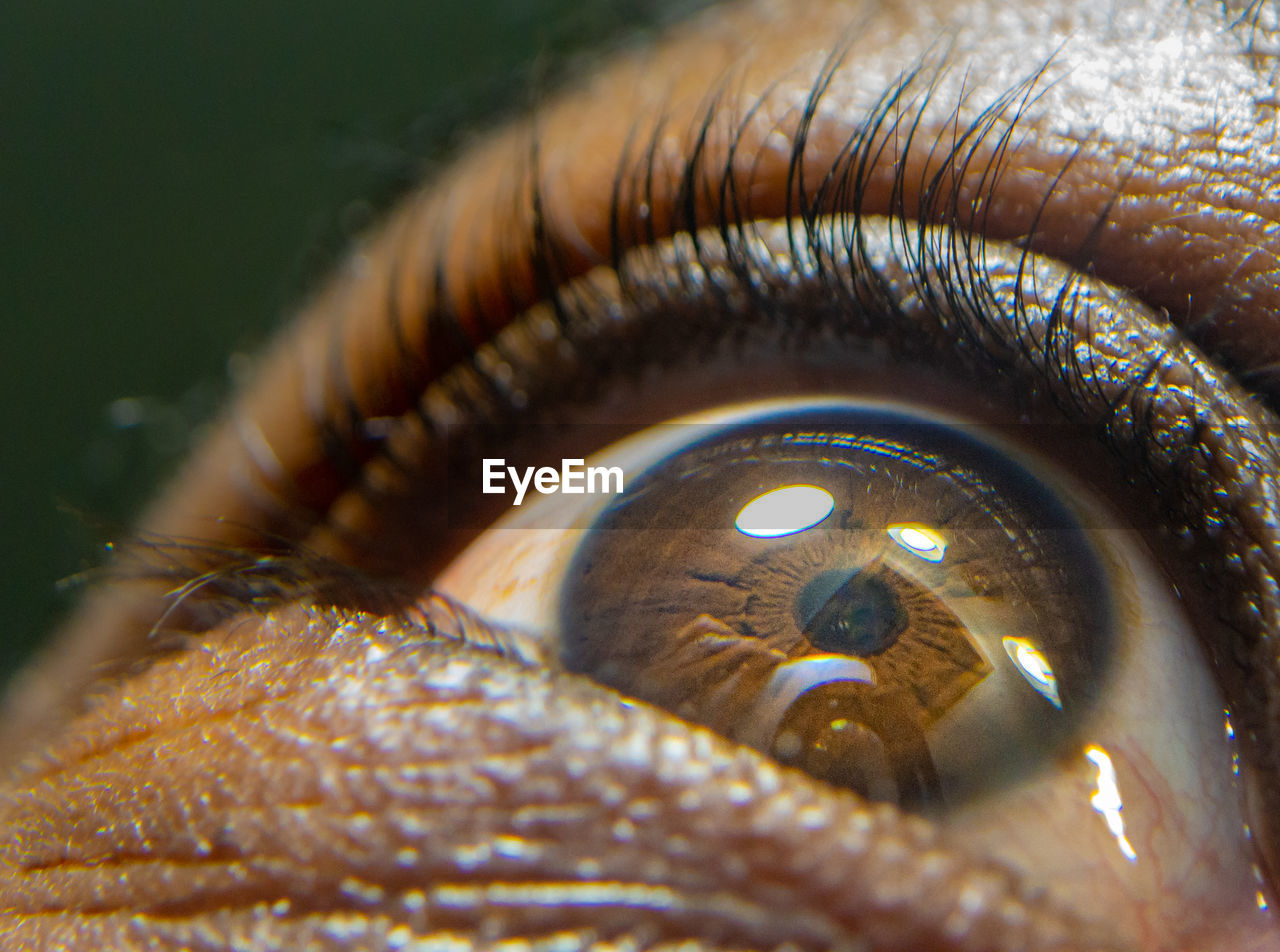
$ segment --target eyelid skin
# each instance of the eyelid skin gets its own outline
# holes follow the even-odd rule
[[[264,359],[257,379],[143,522],[144,533],[246,548],[308,542],[379,447],[366,422],[408,414],[426,385],[550,291],[639,245],[718,221],[727,180],[739,211],[764,220],[811,207],[820,194],[820,210],[930,218],[996,238],[1032,237],[1035,250],[1082,266],[1170,314],[1196,340],[1267,394],[1280,336],[1268,332],[1280,295],[1275,284],[1275,120],[1266,24],[1224,17],[1221,5],[1150,1],[1101,11],[1045,9],[1035,4],[809,4],[799,22],[781,5],[759,2],[705,17],[657,52],[636,55],[542,110],[527,125],[494,134],[442,178],[401,206]],[[141,654],[162,604],[157,585],[120,585],[94,594],[44,662],[10,698],[0,728],[0,751],[12,759],[62,724],[103,662]],[[884,947],[947,947],[947,910],[973,904],[1008,916],[991,930],[954,939],[953,947],[1023,948],[1011,924],[1028,914],[1048,947],[1071,947],[1056,915],[1027,905],[1000,884],[973,900],[960,891],[913,935],[895,918],[876,919],[892,901],[881,897],[860,923],[885,922]],[[235,640],[262,636],[263,670],[292,658],[291,641],[322,643],[316,664],[342,666],[354,657],[327,638],[342,619],[316,628],[295,613],[271,641],[268,621],[241,622],[188,657],[211,662],[209,687],[256,663]],[[822,188],[827,173],[846,154],[868,159],[857,194]],[[5,811],[25,810],[26,829],[38,830],[54,788],[29,796],[6,794]],[[889,118],[871,146],[844,147],[878,107]],[[377,669],[421,702],[414,677],[396,662]],[[1264,582],[1272,553],[1245,551],[1247,569]],[[180,679],[181,657],[159,662],[147,677]],[[340,681],[315,688],[315,704],[343,702]],[[66,738],[53,757],[74,763],[78,740]],[[741,756],[697,734],[716,758]],[[380,644],[360,623],[352,636],[361,644]],[[903,64],[919,64],[915,79],[899,83]],[[1245,529],[1267,538],[1275,523]],[[113,694],[109,713],[130,698]],[[815,931],[814,944],[835,944]]]

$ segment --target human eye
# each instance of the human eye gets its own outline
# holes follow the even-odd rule
[[[127,656],[156,627],[205,633],[178,654],[126,675],[5,788],[7,929],[51,942],[126,942],[393,947],[423,938],[467,944],[701,941],[704,945],[1007,948],[1085,945],[1052,905],[922,821],[850,798],[660,713],[553,670],[530,667],[518,636],[451,602],[413,600],[474,534],[465,493],[446,499],[433,427],[453,409],[472,417],[460,452],[519,444],[492,434],[526,406],[607,405],[613,378],[659,362],[638,329],[647,293],[654,326],[700,292],[708,309],[771,304],[825,273],[807,308],[928,315],[953,338],[898,340],[888,350],[926,375],[952,347],[1005,368],[998,388],[1055,399],[1175,492],[1186,526],[1188,574],[1230,579],[1196,621],[1228,629],[1218,645],[1229,702],[1254,733],[1250,767],[1271,770],[1271,517],[1267,317],[1273,293],[1266,169],[1273,138],[1263,10],[1116,7],[1039,16],[1033,6],[920,7],[876,15],[823,4],[798,21],[763,3],[724,10],[654,53],[637,56],[470,152],[470,160],[403,205],[335,279],[144,526],[158,563],[191,583],[157,625],[157,585],[105,589],[81,618],[83,638],[120,636],[105,652]],[[1160,365],[1184,341],[1102,326],[1109,284],[1167,312],[1258,396],[1239,401],[1216,367],[1190,349]],[[677,371],[718,367],[722,387],[752,343],[723,348],[724,321],[676,342],[658,390],[672,398]],[[875,258],[877,213],[906,260],[900,285],[841,283],[834,265]],[[1015,297],[1010,335],[990,311],[1007,286],[1035,276],[1040,257],[1066,260],[1082,276],[1045,281],[1042,311]],[[1097,280],[1096,325],[1071,319]],[[1119,941],[1169,947],[1185,938],[1122,933]],[[933,246],[914,227],[925,208],[942,228]],[[1264,947],[1268,939],[1232,934],[1193,941]],[[78,657],[60,692],[79,693],[88,663]],[[1103,930],[1112,916],[1078,908],[1074,914]],[[1259,840],[1271,836],[1264,782]],[[825,248],[833,262],[826,272],[805,263]],[[1072,333],[1101,335],[1086,352]]]

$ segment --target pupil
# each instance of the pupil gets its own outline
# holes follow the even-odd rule
[[[796,603],[797,619],[806,637],[819,650],[858,656],[877,655],[892,646],[908,626],[908,615],[900,599],[881,576],[868,569],[861,569],[850,575],[840,570],[822,573],[799,592]]]

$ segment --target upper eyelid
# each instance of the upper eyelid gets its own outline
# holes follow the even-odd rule
[[[274,479],[275,458],[288,440],[266,432],[253,420],[242,420],[245,447],[267,446],[271,452],[248,450],[248,463],[276,497],[287,495],[301,525],[326,508],[329,485],[350,477],[362,460],[378,451],[362,425],[365,419],[403,412],[423,386],[539,297],[593,264],[613,258],[620,249],[607,245],[589,250],[569,236],[579,223],[567,220],[558,238],[556,216],[544,194],[536,127],[531,134],[520,132],[477,156],[479,162],[499,168],[479,189],[493,188],[492,206],[473,210],[451,196],[457,175],[450,175],[410,205],[377,240],[380,247],[356,258],[384,272],[361,284],[369,292],[353,301],[341,300],[352,288],[342,285],[322,298],[317,323],[330,321],[324,310],[343,310],[349,319],[328,335],[327,353],[313,352],[305,375],[305,415],[325,458],[312,464],[309,481]],[[639,163],[624,148],[612,180],[612,198],[619,198],[623,179],[644,183],[643,189],[632,189],[631,202],[651,205],[635,238],[648,241],[674,228],[691,231],[695,221],[681,219],[677,206],[696,189],[684,184],[703,175],[726,179],[709,152],[696,150],[676,171],[679,184],[664,197],[672,207],[670,217],[654,206],[653,150],[645,147]],[[992,116],[994,128],[1038,92],[1038,68],[1021,90],[1014,88]],[[964,153],[970,142],[945,143],[946,129],[916,146],[916,154],[931,152],[940,144],[971,171],[985,164]],[[1091,253],[1095,233],[1112,211],[1111,196],[1104,196],[1096,221],[1088,222],[1080,245],[1056,247],[1071,257]],[[911,129],[918,113],[909,101],[903,114],[873,116],[887,138]],[[833,161],[846,163],[846,176],[862,155],[883,158],[884,142],[868,140],[849,154],[838,154]],[[719,119],[709,106],[705,115],[695,111],[685,134],[687,148]],[[457,282],[453,258],[469,253],[469,241],[481,250],[463,265],[463,279]],[[960,218],[961,205],[946,209],[944,194],[933,218]],[[993,189],[1000,172],[995,162],[977,172]],[[508,228],[515,219],[514,237],[495,241],[483,232]],[[661,113],[654,125],[654,137],[676,123]],[[616,208],[611,208],[609,236],[621,235]],[[1045,189],[1040,215],[1054,199],[1054,188]],[[309,467],[284,463],[284,474],[302,473]],[[740,129],[727,147],[731,153],[742,146]],[[888,109],[903,108],[891,86]],[[474,180],[474,166],[460,170],[463,180]],[[716,95],[714,108],[724,109],[729,97]],[[736,114],[750,113],[759,102],[747,102]],[[820,96],[816,91],[804,109],[816,109]],[[655,229],[654,220],[669,217],[669,224]],[[909,181],[904,167],[894,181]],[[349,356],[372,351],[377,359]],[[759,168],[754,161],[747,185]],[[474,241],[477,224],[483,237]]]

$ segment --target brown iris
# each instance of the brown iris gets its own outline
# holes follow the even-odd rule
[[[643,474],[599,517],[575,558],[566,582],[563,653],[566,664],[632,697],[656,704],[839,785],[922,809],[938,809],[1037,763],[1067,737],[1102,677],[1109,646],[1108,595],[1088,539],[1056,496],[1002,452],[959,431],[901,413],[842,406],[768,416],[702,434]],[[754,527],[760,502],[780,489],[819,495],[830,500],[814,514],[770,515],[777,523]],[[1021,638],[1043,660],[1058,692],[1052,704],[1002,647],[1005,638]]]

